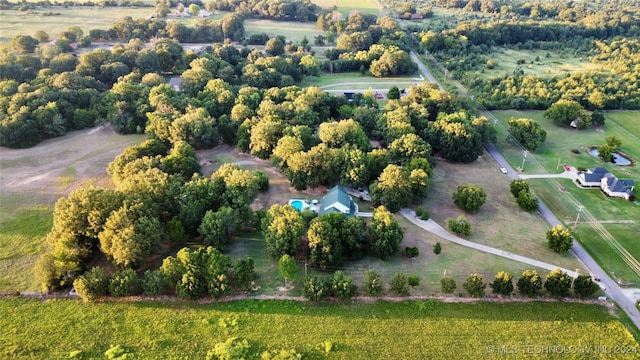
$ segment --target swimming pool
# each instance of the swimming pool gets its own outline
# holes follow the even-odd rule
[[[302,211],[303,205],[302,201],[298,200],[292,200],[291,202],[290,200],[290,205],[297,209],[298,211]]]

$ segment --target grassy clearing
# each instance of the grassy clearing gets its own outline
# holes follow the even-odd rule
[[[303,80],[302,86],[318,86],[326,90],[354,90],[356,89],[364,91],[368,89],[387,89],[392,86],[396,86],[400,88],[408,88],[417,84],[413,76],[405,76],[381,78],[377,78],[367,75],[363,75],[358,72],[350,72],[348,73],[324,74],[318,77],[308,77]]]
[[[326,9],[333,8],[335,5],[336,7],[336,0],[312,0],[311,2],[324,9]]]
[[[270,36],[283,35],[289,40],[296,42],[301,41],[305,35],[312,45],[313,43],[314,37],[324,33],[317,28],[315,23],[285,22],[284,21],[258,20],[248,19],[244,21],[245,35],[247,37],[254,34],[262,33],[264,32]]]
[[[347,16],[351,10],[356,10],[368,14],[379,15],[379,8],[375,5],[374,0],[335,0],[338,9],[343,15]]]
[[[53,300],[42,303],[38,300],[18,299],[0,300],[0,325],[4,330],[0,340],[3,356],[26,358],[64,358],[74,351],[80,352],[80,358],[102,358],[105,351],[115,345],[120,345],[139,359],[203,358],[216,344],[232,337],[249,340],[251,358],[257,358],[262,351],[273,349],[295,349],[306,359],[335,359],[450,358],[485,359],[494,346],[516,347],[518,353],[510,353],[509,358],[530,358],[532,353],[525,353],[525,346],[626,346],[639,352],[638,343],[630,332],[602,306],[571,303],[475,303],[463,304],[435,302],[377,302],[370,304],[359,302],[332,304],[311,304],[288,301],[250,300],[218,304],[200,304],[188,302],[152,302],[83,304],[77,301]]]
[[[54,7],[50,8],[40,8],[36,11],[24,12],[13,10],[4,10],[0,12],[0,43],[9,43],[15,35],[33,35],[37,30],[42,30],[48,33],[51,39],[55,38],[62,32],[72,26],[79,26],[87,36],[90,29],[107,29],[114,23],[120,20],[125,16],[130,16],[134,19],[147,17],[153,12],[153,8],[119,7],[71,7],[67,8],[61,7]],[[41,14],[50,12],[61,14],[54,16],[45,16]]]
[[[512,166],[517,167],[521,165],[523,158],[520,151],[505,141],[507,122],[510,117],[525,117],[538,121],[547,132],[547,141],[534,153],[529,155],[525,163],[525,172],[530,173],[561,172],[557,169],[558,163],[587,168],[599,166],[603,166],[619,177],[640,180],[640,166],[620,167],[610,164],[606,164],[585,152],[586,146],[602,144],[606,136],[615,136],[623,141],[621,150],[636,160],[640,158],[640,143],[637,139],[637,122],[633,121],[639,116],[640,112],[610,112],[606,114],[606,121],[603,133],[591,129],[579,131],[558,127],[542,116],[542,111],[497,111],[493,114],[500,120],[498,146]],[[616,239],[624,247],[633,254],[640,254],[636,239],[640,216],[640,207],[631,202],[606,197],[598,190],[580,190],[569,180],[558,179],[548,180],[531,180],[531,184],[536,192],[554,212],[559,219],[568,225],[575,221],[578,206],[582,205],[599,221],[634,221],[626,224],[605,224],[604,226]],[[613,250],[589,227],[585,225],[578,225],[578,234],[581,241],[592,255],[598,259],[600,264],[610,272],[614,271],[621,280],[640,283],[640,277],[633,273]],[[572,153],[572,149],[578,150],[578,154]]]
[[[554,76],[561,76],[568,73],[583,72],[594,72],[598,73],[607,71],[601,65],[593,64],[584,56],[577,57],[569,50],[562,50],[558,51],[534,49],[528,50],[523,50],[503,48],[498,48],[487,57],[497,62],[494,69],[487,69],[483,72],[478,71],[473,74],[481,78],[491,78],[507,74],[511,74],[517,69],[522,69],[525,75],[531,75],[542,78],[546,78]],[[518,61],[524,61],[524,64],[518,64]]]
[[[33,265],[44,249],[44,239],[51,227],[53,207],[58,198],[66,195],[75,188],[90,181],[99,186],[111,186],[110,180],[106,173],[107,164],[127,146],[139,143],[145,137],[136,135],[128,136],[115,135],[109,128],[100,127],[95,129],[73,132],[59,138],[48,140],[32,148],[19,150],[0,148],[0,218],[0,292],[25,291],[38,289],[33,273]]]
[[[480,160],[470,164],[453,164],[442,161],[438,162],[435,169],[430,192],[422,207],[429,210],[431,218],[446,228],[446,219],[463,215],[470,221],[472,234],[468,240],[550,263],[569,269],[583,268],[578,261],[568,254],[560,255],[549,249],[546,244],[546,232],[549,226],[535,213],[530,213],[520,210],[514,200],[509,190],[510,179],[502,173],[486,153]],[[459,209],[453,204],[452,195],[459,185],[465,185],[469,183],[476,183],[487,192],[487,200],[478,213],[473,214],[467,213]],[[480,268],[480,263],[473,264]]]

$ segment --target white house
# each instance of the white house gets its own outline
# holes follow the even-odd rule
[[[611,197],[618,197],[623,198],[626,200],[635,200],[635,195],[633,192],[635,185],[635,181],[628,179],[619,179],[609,173],[601,179],[601,190]]]
[[[609,172],[606,168],[602,167],[595,167],[583,172],[581,171],[577,173],[578,177],[578,181],[582,186],[589,187],[600,187],[602,178],[607,174],[609,174]]]

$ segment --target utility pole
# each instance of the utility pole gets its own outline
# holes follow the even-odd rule
[[[528,150],[525,150],[524,153],[524,155],[522,164],[521,168],[521,172],[524,172],[524,167],[526,158],[528,154]]]
[[[580,214],[584,207],[581,204],[577,210],[577,215],[576,219],[574,223],[574,232],[577,228],[577,224],[579,219]]]

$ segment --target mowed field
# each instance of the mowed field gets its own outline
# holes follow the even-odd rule
[[[482,72],[477,71],[473,75],[483,78],[492,78],[502,76],[505,74],[511,74],[517,69],[523,70],[524,74],[544,78],[555,76],[562,76],[568,73],[583,72],[595,73],[604,72],[608,72],[603,66],[591,63],[587,57],[576,57],[572,51],[564,50],[542,50],[538,49],[524,50],[501,48],[499,47],[486,56],[496,62],[496,66],[492,69],[486,69]],[[518,61],[525,62],[518,65]]]
[[[640,158],[640,112],[607,112],[603,131],[588,129],[580,131],[559,127],[543,117],[541,111],[496,111],[492,113],[500,120],[498,146],[512,166],[517,167],[521,166],[523,159],[523,152],[505,141],[508,121],[510,117],[535,119],[547,132],[547,141],[525,160],[524,173],[558,173],[562,171],[557,164],[588,168],[603,166],[620,178],[630,178],[640,183],[640,168],[637,163]],[[640,260],[640,247],[637,241],[637,234],[640,229],[640,207],[635,203],[613,198],[608,198],[597,189],[587,190],[576,187],[570,180],[558,179],[529,180],[534,189],[552,209],[558,218],[567,225],[573,225],[577,216],[577,210],[581,204],[605,230],[619,243],[638,260]],[[629,268],[611,246],[596,232],[594,227],[584,221],[584,215],[583,222],[579,222],[577,230],[580,241],[608,272],[622,283],[640,283],[640,276]],[[623,167],[607,164],[587,153],[588,146],[603,144],[606,136],[615,136],[623,141],[620,150],[629,155],[636,161],[636,165]]]
[[[267,350],[295,349],[305,359],[478,359],[497,358],[519,359],[548,358],[552,350],[568,359],[635,359],[640,351],[639,345],[630,331],[602,305],[556,302],[492,303],[450,303],[435,301],[374,302],[368,303],[358,301],[343,303],[310,304],[306,302],[266,300],[246,300],[215,304],[175,301],[108,302],[89,305],[73,300],[3,299],[0,303],[0,354],[5,358],[57,359],[71,357],[85,359],[104,358],[106,350],[116,346],[135,359],[202,359],[219,343],[233,337],[247,341],[249,348],[244,357],[254,359]]]
[[[62,137],[45,141],[29,149],[14,149],[0,148],[0,293],[40,289],[33,275],[33,266],[39,255],[43,253],[45,236],[51,228],[53,207],[58,198],[65,196],[74,189],[82,185],[111,186],[111,181],[106,172],[107,165],[127,146],[140,143],[144,137],[139,135],[118,135],[108,127],[98,127],[93,129],[73,132]]]
[[[314,22],[304,23],[297,22],[248,19],[244,20],[245,34],[245,38],[255,34],[265,33],[271,37],[275,37],[277,35],[284,35],[287,39],[296,43],[302,40],[306,36],[310,44],[314,44],[314,36],[323,34],[323,31],[319,30]]]
[[[52,7],[50,8],[41,8],[27,12],[12,10],[0,10],[0,43],[9,43],[16,35],[34,35],[36,31],[41,30],[47,32],[52,40],[57,38],[59,34],[72,26],[79,26],[87,36],[90,29],[108,29],[114,23],[129,15],[132,19],[146,18],[153,13],[153,8],[121,7]],[[60,13],[60,15],[50,16],[44,16],[43,13]]]

